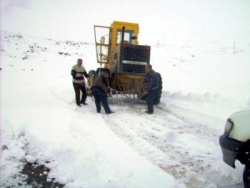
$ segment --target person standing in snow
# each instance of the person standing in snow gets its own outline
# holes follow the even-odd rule
[[[145,111],[145,113],[152,114],[154,113],[154,107],[153,109],[154,102],[156,99],[158,95],[159,91],[160,84],[158,72],[157,74],[152,68],[152,64],[151,66],[150,64],[145,66],[146,75],[144,79],[144,84],[145,82],[147,86],[147,90],[145,94],[144,92],[144,96],[146,97],[147,107],[147,111]]]
[[[86,105],[87,105],[86,101],[87,95],[87,93],[85,85],[85,77],[88,77],[88,73],[87,75],[85,68],[82,65],[82,59],[78,59],[77,62],[77,64],[72,67],[71,74],[73,78],[73,85],[75,93],[75,99],[77,106],[81,107],[81,104]],[[82,97],[80,97],[81,95],[82,93]]]
[[[110,76],[108,71],[105,71],[99,75],[95,80],[92,87],[91,86],[91,90],[93,94],[95,101],[95,102],[97,113],[100,113],[101,111],[101,103],[104,109],[106,114],[108,114],[115,113],[111,111],[107,100],[108,96],[107,95],[108,91],[110,88]]]

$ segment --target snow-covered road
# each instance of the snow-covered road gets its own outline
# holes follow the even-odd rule
[[[164,102],[155,107],[155,111],[154,115],[149,115],[144,113],[146,106],[140,103],[123,106],[114,105],[118,113],[114,114],[115,118],[103,116],[106,123],[120,138],[136,151],[153,163],[168,173],[173,175],[178,181],[184,184],[188,187],[233,187],[238,186],[235,184],[229,185],[228,182],[232,182],[232,177],[223,177],[220,170],[216,165],[216,161],[221,157],[218,141],[219,136],[223,133],[222,125],[224,125],[226,119],[211,116],[204,113],[195,111],[189,108],[187,104],[183,104],[181,100],[172,100],[165,96]]]
[[[70,70],[79,56],[84,56],[84,65],[89,71],[97,66],[93,63],[94,53],[91,44],[69,42],[27,37],[6,32],[2,32],[3,44],[1,48],[2,65],[1,76],[1,183],[2,187],[19,187],[25,178],[21,173],[25,161],[41,164],[51,169],[48,175],[48,181],[54,180],[62,184],[67,188],[150,188],[154,187],[161,188],[227,188],[242,188],[242,172],[243,166],[238,162],[236,163],[237,169],[232,169],[223,162],[218,140],[224,129],[224,125],[228,116],[239,108],[249,104],[247,81],[247,76],[240,78],[236,75],[245,75],[249,66],[247,62],[248,53],[239,55],[245,68],[234,74],[234,78],[230,78],[229,85],[217,84],[222,75],[214,73],[210,85],[215,87],[214,91],[204,92],[205,85],[200,86],[190,74],[195,66],[197,75],[201,71],[208,81],[212,73],[206,73],[202,67],[206,65],[212,66],[211,62],[204,62],[199,71],[199,61],[185,64],[176,62],[174,66],[170,63],[159,68],[163,73],[164,84],[161,103],[155,107],[155,114],[149,115],[144,113],[146,108],[145,101],[136,103],[115,103],[110,100],[110,107],[116,113],[109,115],[96,113],[94,102],[89,96],[87,100],[88,105],[80,108],[75,105]],[[176,85],[172,89],[180,85],[180,80],[185,81],[185,85],[193,84],[198,93],[191,91],[187,94],[181,91],[170,92],[173,79]],[[241,92],[230,87],[230,84],[242,88]],[[236,56],[227,65],[235,65]],[[235,91],[235,95],[237,100],[231,100]],[[64,52],[71,55],[62,55],[58,52]],[[230,96],[225,95],[230,90]],[[228,59],[226,55],[221,56]]]

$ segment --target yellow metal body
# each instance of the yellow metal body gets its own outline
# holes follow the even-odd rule
[[[109,69],[111,77],[111,87],[119,91],[130,93],[135,93],[139,96],[141,95],[144,89],[142,82],[145,74],[145,70],[144,69],[145,65],[149,64],[150,50],[150,46],[143,46],[138,44],[139,24],[135,23],[126,22],[118,21],[114,21],[110,27],[104,26],[94,25],[95,35],[95,39],[97,62],[104,68]],[[138,59],[139,56],[142,59]]]

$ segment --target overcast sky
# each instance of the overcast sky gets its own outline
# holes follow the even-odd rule
[[[24,33],[36,36],[77,40],[94,42],[93,25],[102,25],[109,26],[115,20],[117,20],[140,23],[140,33],[139,40],[148,41],[150,40],[145,38],[151,35],[151,39],[155,41],[161,39],[168,37],[184,38],[197,37],[218,37],[229,31],[233,36],[246,32],[250,32],[250,0],[104,0],[25,0],[0,0],[1,4],[1,30]]]

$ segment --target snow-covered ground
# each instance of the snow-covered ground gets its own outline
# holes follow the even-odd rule
[[[1,31],[1,62],[0,66],[1,92],[1,179],[0,183],[1,187],[30,187],[22,184],[25,176],[20,173],[23,168],[24,161],[44,165],[51,169],[48,175],[48,181],[54,181],[64,184],[66,188],[175,188],[221,188],[225,187],[242,188],[242,173],[243,167],[238,161],[234,170],[223,162],[222,155],[218,141],[219,136],[223,133],[226,120],[231,113],[250,105],[250,63],[250,36],[249,23],[243,24],[249,14],[249,2],[221,1],[206,3],[190,4],[190,9],[206,18],[210,22],[204,24],[208,37],[201,36],[202,27],[197,27],[194,34],[190,34],[190,28],[198,23],[192,21],[205,18],[192,14],[189,18],[186,6],[180,6],[180,2],[174,3],[159,1],[158,12],[154,8],[154,2],[147,0],[152,3],[145,7],[146,13],[132,11],[141,4],[128,1],[126,12],[117,10],[118,18],[111,18],[106,14],[104,19],[109,23],[123,18],[124,14],[129,16],[129,20],[140,23],[141,42],[151,45],[151,62],[155,70],[161,73],[163,80],[163,92],[160,105],[155,106],[155,114],[149,115],[144,113],[146,106],[144,102],[140,102],[133,104],[116,103],[110,98],[110,107],[116,113],[109,115],[102,113],[97,115],[93,99],[88,97],[87,101],[88,105],[80,108],[75,105],[74,94],[70,72],[72,67],[78,58],[83,58],[83,64],[88,71],[97,69],[93,33],[86,30],[87,34],[82,36],[83,40],[70,40],[70,36],[59,39],[55,37],[44,37],[35,32],[31,35],[21,33],[13,24],[9,27],[12,32],[6,31]],[[153,27],[157,28],[161,22],[165,12],[173,21],[166,20],[166,26],[158,29],[155,36],[151,33]],[[89,28],[89,23],[101,24],[94,15],[92,20],[88,20],[78,29]],[[21,8],[30,1],[26,1],[18,8],[17,13],[25,13]],[[97,10],[92,10],[94,14],[102,10],[104,6],[98,6]],[[213,10],[211,14],[207,11],[202,12],[203,8],[209,8]],[[233,10],[237,11],[235,15],[224,14]],[[43,13],[41,9],[34,17],[36,18]],[[186,15],[191,23],[182,20]],[[223,33],[221,28],[225,27],[229,31]],[[225,16],[219,16],[220,9]],[[237,24],[238,30],[230,24]],[[112,1],[114,7],[118,2]],[[42,19],[38,26],[44,24]],[[13,20],[14,14],[8,17]],[[227,15],[231,22],[227,22]],[[18,23],[22,23],[19,16]],[[57,29],[58,35],[62,34]],[[148,19],[147,15],[153,15]],[[45,7],[50,10],[51,6]],[[32,31],[36,29],[35,24]]]
[[[242,165],[237,163],[237,169],[232,169],[223,163],[218,138],[223,132],[225,120],[232,112],[249,105],[249,75],[250,65],[246,62],[249,58],[249,46],[242,53],[232,54],[226,54],[220,51],[213,53],[207,52],[211,58],[201,62],[201,57],[187,57],[188,50],[182,50],[176,57],[174,53],[168,53],[173,62],[164,64],[153,63],[156,70],[162,74],[164,86],[161,104],[155,107],[155,115],[144,114],[146,107],[145,103],[127,104],[117,104],[111,101],[111,109],[115,111],[113,115],[96,114],[94,102],[90,97],[87,99],[88,105],[80,108],[75,105],[70,73],[71,67],[75,64],[78,57],[83,57],[84,65],[88,70],[98,67],[93,60],[94,52],[94,44],[40,38],[5,32],[1,32],[2,44],[1,55],[2,59],[1,72],[1,145],[5,148],[1,154],[1,185],[17,184],[18,178],[13,182],[13,176],[19,173],[23,166],[23,160],[47,165],[51,170],[48,176],[69,187],[199,187],[233,187],[241,183]],[[160,60],[165,55],[164,51],[165,47],[152,47]],[[209,60],[217,57],[221,59],[220,63]],[[184,62],[180,61],[179,57],[183,57]],[[215,67],[221,67],[218,71]]]

